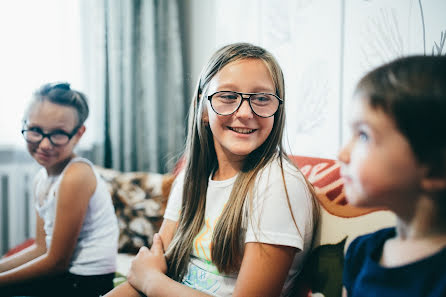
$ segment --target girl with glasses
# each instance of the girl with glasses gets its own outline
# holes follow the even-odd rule
[[[33,296],[96,296],[104,294],[113,288],[113,281],[117,251],[118,228],[112,201],[106,185],[95,170],[91,162],[74,154],[73,150],[85,131],[84,123],[89,113],[86,97],[80,92],[71,89],[69,84],[45,84],[34,93],[33,99],[25,115],[22,133],[26,141],[29,154],[43,167],[37,174],[34,185],[35,204],[37,215],[35,244],[12,256],[0,260],[0,296],[28,295]]]
[[[184,168],[174,182],[161,228],[155,237],[151,249],[143,247],[133,261],[127,281],[106,296],[139,296],[140,292],[148,296],[279,296],[289,293],[292,280],[298,275],[310,246],[318,212],[312,188],[301,173],[288,159],[282,148],[282,137],[285,120],[284,105],[284,81],[282,72],[274,57],[263,48],[245,43],[237,43],[223,47],[215,53],[203,70],[191,102]]]

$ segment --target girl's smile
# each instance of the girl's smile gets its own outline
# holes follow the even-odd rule
[[[245,135],[254,133],[254,132],[258,130],[256,129],[240,128],[236,128],[228,127],[228,129],[230,129],[232,131],[236,132],[238,134],[245,134]]]
[[[35,152],[36,157],[40,159],[44,159],[46,160],[50,159],[52,155],[47,153],[41,152],[37,150],[36,149],[36,154]]]

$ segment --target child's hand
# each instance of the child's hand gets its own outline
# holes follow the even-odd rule
[[[154,234],[153,243],[150,251],[146,246],[141,247],[136,257],[132,260],[132,264],[128,276],[128,282],[136,289],[146,294],[150,291],[151,286],[155,284],[157,279],[160,274],[165,274],[167,270],[167,266],[164,254],[162,241],[159,234]]]

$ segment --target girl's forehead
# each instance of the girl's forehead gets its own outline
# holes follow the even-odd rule
[[[26,118],[26,123],[31,126],[38,126],[45,129],[66,129],[71,130],[76,126],[78,121],[78,117],[76,109],[70,106],[61,105],[53,103],[47,100],[46,100],[36,102],[31,105]]]
[[[228,87],[235,91],[243,91],[259,92],[266,91],[270,92],[275,90],[274,83],[269,70],[264,61],[260,59],[251,58],[247,59],[242,59],[230,62],[219,70],[212,79],[209,85],[210,89],[224,87],[222,88]]]

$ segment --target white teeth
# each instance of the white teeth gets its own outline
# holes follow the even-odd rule
[[[255,129],[238,128],[229,128],[232,130],[238,133],[245,134],[249,134],[255,131]]]

